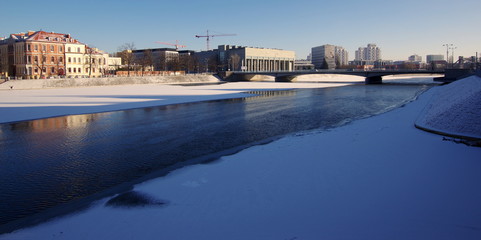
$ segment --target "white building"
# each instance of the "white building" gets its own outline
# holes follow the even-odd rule
[[[107,53],[96,48],[94,48],[86,47],[83,61],[84,71],[84,76],[89,77],[99,77],[105,74],[109,68],[108,61],[109,57],[108,53]]]
[[[412,55],[408,58],[409,61],[414,62],[422,62],[422,57],[416,54]]]
[[[85,44],[83,44],[79,42],[75,42],[73,43],[69,43],[65,44],[65,71],[66,69],[65,75],[68,77],[81,77],[85,75],[84,65]]]
[[[337,45],[335,49],[336,63],[339,64],[341,65],[339,66],[344,66],[348,65],[349,60],[348,59],[349,55],[347,50],[346,50],[342,47],[338,46]]]
[[[227,68],[224,70],[233,71],[294,71],[295,52],[286,50],[265,48],[224,45],[219,45],[217,50],[220,64]]]
[[[355,60],[358,61],[377,61],[381,60],[381,52],[380,48],[375,45],[377,44],[368,44],[367,47],[363,48],[364,47],[357,48],[359,49],[355,51]]]
[[[343,66],[348,64],[348,53],[343,47],[327,44],[322,46],[314,47],[311,50],[312,62],[316,69],[326,68],[329,69],[334,69],[337,67]]]

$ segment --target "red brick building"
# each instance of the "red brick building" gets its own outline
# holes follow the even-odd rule
[[[30,31],[26,33],[12,34],[6,39],[0,39],[0,73],[6,76],[27,79],[35,79],[62,76],[66,74],[66,44],[76,44],[83,45],[78,40],[71,38],[70,34],[65,34],[41,31],[34,32]]]

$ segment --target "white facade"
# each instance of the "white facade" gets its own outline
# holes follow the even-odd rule
[[[109,57],[107,61],[108,61],[108,70],[113,71],[114,71],[121,67],[122,66],[122,62],[120,57]]]
[[[339,67],[344,65],[348,65],[348,53],[343,47],[326,44],[321,46],[315,47],[314,46],[311,50],[312,62],[317,69],[324,68],[335,69],[333,68]],[[324,64],[327,63],[327,66]]]
[[[78,43],[69,43],[65,45],[65,59],[66,69],[65,75],[68,77],[98,77],[103,75],[108,68],[108,61],[109,55],[95,48],[90,48],[84,44]]]
[[[363,48],[363,47],[358,48],[355,53],[355,60],[358,61],[377,61],[382,59],[381,56],[381,52],[380,48],[375,45],[377,44],[368,44],[367,47]]]
[[[349,60],[348,59],[349,55],[347,49],[346,51],[343,47],[337,46],[336,45],[335,51],[335,55],[337,59],[336,58],[336,63],[341,64],[339,65],[344,66],[348,65]]]
[[[108,63],[109,55],[106,53],[96,48],[91,48],[87,47],[84,56],[84,67],[85,73],[84,75],[88,77],[99,77],[105,74],[109,67]]]
[[[416,54],[412,55],[408,58],[409,61],[414,62],[420,62],[422,61],[422,57]]]
[[[286,50],[265,48],[239,46],[221,45],[218,48],[218,56],[221,64],[225,66],[227,71],[260,71],[262,72],[267,71],[294,71],[295,52]]]
[[[66,44],[65,45],[65,75],[68,77],[80,77],[85,75],[84,64],[83,66],[84,61],[84,57],[86,45],[79,43],[68,43]]]

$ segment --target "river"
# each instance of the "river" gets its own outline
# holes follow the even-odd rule
[[[254,144],[261,144],[286,135],[316,129],[321,130],[336,127],[358,119],[375,115],[393,109],[413,100],[431,86],[420,84],[384,84],[380,85],[356,85],[332,88],[255,92],[255,97],[171,105],[102,113],[59,117],[0,125],[0,225],[34,216],[48,209],[84,199],[122,184],[139,182],[144,176],[157,177],[175,168],[204,161],[210,161]]]

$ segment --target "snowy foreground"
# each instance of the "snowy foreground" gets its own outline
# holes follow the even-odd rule
[[[186,167],[161,178],[151,180],[135,186],[132,195],[142,196],[150,201],[128,207],[106,204],[113,198],[107,198],[96,202],[87,210],[59,218],[32,228],[22,229],[9,234],[0,235],[0,239],[274,239],[278,240],[297,239],[481,239],[481,149],[443,140],[444,137],[416,129],[414,123],[432,102],[439,92],[448,88],[452,89],[450,94],[464,94],[448,85],[431,89],[414,102],[384,114],[354,122],[348,125],[326,131],[315,131],[289,136],[268,144],[253,147],[211,163]]]

